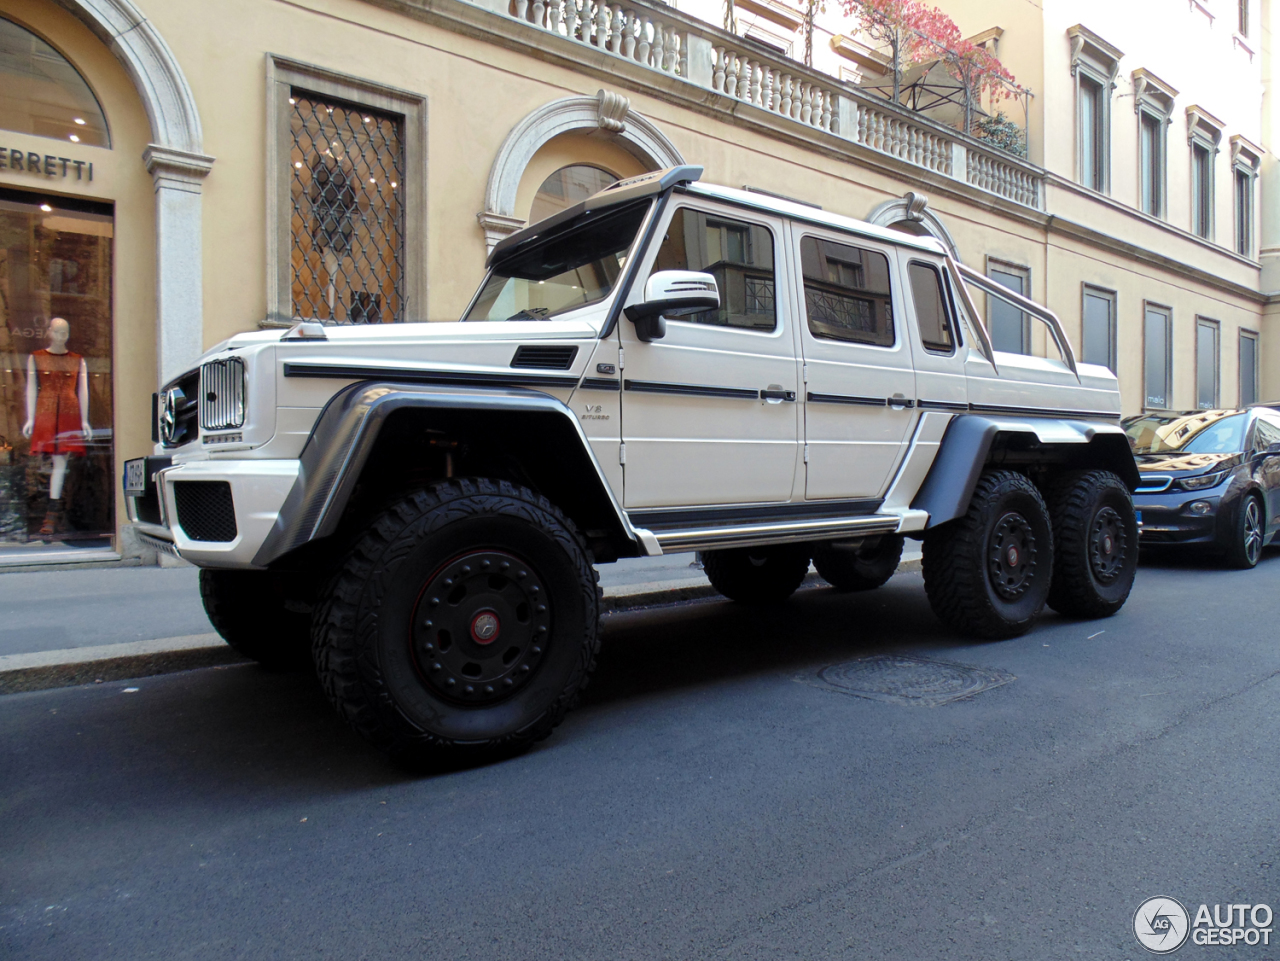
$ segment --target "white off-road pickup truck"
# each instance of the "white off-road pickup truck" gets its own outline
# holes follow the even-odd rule
[[[129,515],[149,541],[200,566],[203,598],[213,624],[237,651],[272,666],[309,654],[335,707],[366,738],[400,756],[509,753],[548,735],[587,682],[598,648],[599,593],[594,563],[696,549],[715,588],[740,603],[781,602],[797,589],[811,564],[837,590],[874,589],[895,572],[905,537],[923,539],[925,591],[938,617],[959,632],[994,639],[1027,631],[1046,603],[1066,616],[1105,617],[1124,605],[1135,575],[1138,530],[1130,494],[1139,477],[1121,425],[1117,381],[1108,369],[1078,363],[1055,315],[954,261],[940,244],[762,194],[700,184],[701,167],[677,167],[621,182],[500,242],[461,322],[347,326],[300,322],[288,331],[243,333],[218,346],[157,396],[157,454],[125,465]],[[994,352],[970,287],[1004,299],[1046,326],[1060,360]]]

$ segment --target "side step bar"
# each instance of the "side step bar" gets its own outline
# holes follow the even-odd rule
[[[866,515],[862,516],[815,520],[776,521],[695,528],[691,529],[651,531],[636,529],[637,535],[644,541],[655,540],[664,553],[752,546],[775,543],[791,543],[826,539],[854,535],[871,535],[897,532],[901,521],[899,516]]]

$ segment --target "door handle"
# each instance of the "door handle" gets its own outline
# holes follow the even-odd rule
[[[793,402],[796,400],[796,393],[790,390],[786,390],[772,386],[768,388],[760,390],[760,398],[768,402],[777,403],[784,401]]]
[[[912,409],[915,405],[915,400],[907,398],[901,393],[897,393],[888,399],[888,405],[894,409]]]

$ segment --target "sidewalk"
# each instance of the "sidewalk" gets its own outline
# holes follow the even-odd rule
[[[198,570],[190,566],[177,568],[137,567],[0,574],[0,694],[158,674],[242,661],[212,630],[199,599]],[[691,553],[631,559],[599,567],[605,613],[718,597]],[[919,569],[920,552],[915,542],[909,542],[898,573]],[[812,570],[801,590],[823,585]]]

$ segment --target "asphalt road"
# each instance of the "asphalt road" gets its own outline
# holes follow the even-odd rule
[[[945,635],[927,609],[918,575],[901,575],[874,593],[844,597],[819,590],[765,615],[719,602],[609,616],[597,675],[586,700],[552,738],[521,758],[488,767],[415,776],[390,768],[336,721],[306,678],[270,676],[249,665],[0,698],[0,957],[30,959],[420,958],[425,959],[1136,959],[1147,956],[1131,934],[1133,912],[1145,898],[1167,894],[1189,905],[1266,902],[1280,911],[1276,744],[1280,736],[1280,556],[1272,551],[1256,571],[1239,573],[1175,564],[1143,567],[1132,601],[1116,618],[1094,623],[1049,618],[1023,639],[975,646]],[[898,664],[928,672],[936,659],[1016,678],[967,699],[932,707],[839,694],[819,687],[821,668],[884,652],[929,659]],[[1280,949],[1187,946],[1177,957],[1272,959]]]

